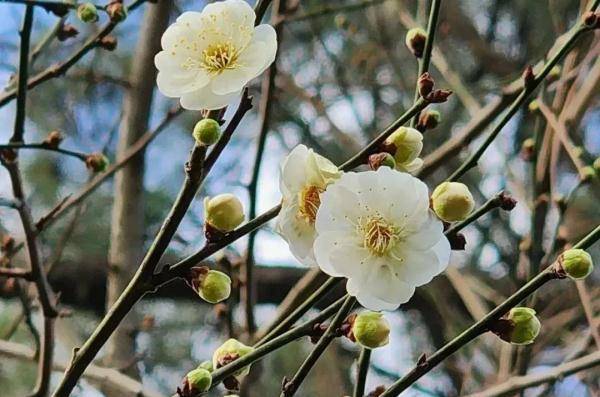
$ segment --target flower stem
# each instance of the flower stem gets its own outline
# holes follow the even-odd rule
[[[280,397],[290,397],[294,395],[314,365],[328,346],[338,334],[337,333],[338,329],[356,302],[355,298],[347,295],[342,306],[325,332],[309,355],[300,367],[292,379],[284,383]]]
[[[419,61],[419,68],[417,77],[421,76],[424,73],[428,72],[430,63],[433,46],[438,20],[441,3],[441,0],[433,0],[431,5],[428,22],[427,31],[427,36],[422,56]],[[420,97],[418,81],[416,85],[414,100],[416,104]],[[418,121],[420,110],[414,116],[411,122],[411,127],[415,127]]]
[[[389,387],[380,397],[389,397],[396,396],[406,389],[448,357],[480,335],[488,331],[491,324],[542,286],[547,282],[554,279],[559,278],[555,266],[550,266],[528,282],[511,296],[481,319],[451,341],[445,345],[431,356],[417,365],[408,373]],[[574,247],[579,248],[586,249],[600,238],[600,224],[578,243]]]
[[[354,391],[353,397],[363,397],[365,392],[366,380],[370,363],[371,349],[365,348],[363,347],[360,354],[358,361],[357,378],[355,386]]]
[[[314,325],[320,323],[328,318],[341,308],[347,297],[342,297],[319,314],[312,319],[305,322],[297,327],[290,330],[258,346],[251,352],[243,356],[227,365],[216,370],[212,373],[213,387],[217,385],[221,381],[228,376],[245,367],[261,359],[268,354],[291,342],[309,334],[312,330]]]

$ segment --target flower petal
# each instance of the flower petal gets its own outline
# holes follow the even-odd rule
[[[277,230],[288,243],[291,252],[299,262],[307,266],[313,266],[316,264],[313,251],[313,244],[315,236],[315,232],[313,227],[297,216],[298,209],[297,202],[293,202],[289,205],[285,205],[282,209],[277,220]]]
[[[220,109],[226,106],[230,103],[237,97],[241,96],[241,91],[225,95],[216,95],[207,85],[195,91],[185,93],[181,96],[180,101],[182,107],[189,110],[203,110],[201,109],[213,110]]]
[[[367,250],[360,246],[358,241],[348,237],[347,233],[341,232],[325,232],[317,235],[314,244],[314,252],[316,261],[323,272],[335,277],[359,277],[365,270],[365,266],[368,266],[368,260],[369,254]]]
[[[306,182],[306,169],[305,165],[309,150],[305,145],[297,145],[283,161],[281,167],[280,188],[285,197],[286,195],[298,193],[304,186]]]

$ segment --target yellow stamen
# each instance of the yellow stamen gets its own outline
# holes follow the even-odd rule
[[[308,223],[312,225],[316,219],[316,215],[320,205],[320,194],[325,190],[317,186],[311,185],[304,188],[299,194],[299,209],[298,216],[304,219]]]
[[[370,251],[369,252],[375,256],[383,256],[389,252],[400,238],[400,230],[395,226],[387,222],[381,216],[377,215],[365,219],[363,218],[359,219],[357,230],[363,237],[363,246]]]

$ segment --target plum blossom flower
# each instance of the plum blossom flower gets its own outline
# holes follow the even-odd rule
[[[429,198],[427,186],[418,179],[406,173],[396,171],[384,166],[375,171],[344,174],[321,195],[321,203],[315,225],[317,235],[314,244],[314,251],[317,263],[323,272],[335,277],[344,277],[348,279],[346,287],[349,294],[356,297],[360,304],[371,310],[393,310],[410,299],[416,287],[427,283],[448,266],[451,246],[443,233],[443,223],[433,215],[429,208]]]
[[[254,27],[256,15],[247,2],[242,0],[226,0],[209,4],[200,12],[184,12],[163,34],[161,42],[163,50],[156,55],[155,64],[158,70],[157,83],[159,89],[166,97],[179,97],[182,107],[193,110],[222,108],[239,96],[244,86],[251,80],[263,72],[274,61],[277,48],[277,40],[275,31],[272,26],[265,24]]]
[[[313,250],[313,244],[315,236],[315,230],[314,226],[321,200],[321,196],[328,186],[340,177],[341,173],[336,166],[324,157],[317,154],[312,150],[303,145],[298,145],[290,153],[282,163],[280,181],[280,189],[283,197],[282,202],[282,207],[277,220],[277,230],[288,243],[292,254],[302,263],[309,266],[315,265]]]

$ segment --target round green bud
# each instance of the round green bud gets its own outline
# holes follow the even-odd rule
[[[389,324],[382,313],[370,311],[364,311],[356,316],[352,325],[352,333],[356,341],[365,348],[372,349],[384,346],[389,343],[389,339],[390,329]]]
[[[193,136],[198,143],[206,145],[211,145],[217,142],[219,138],[221,133],[221,129],[219,123],[212,119],[201,119],[195,126],[193,130]]]
[[[225,342],[218,348],[214,351],[212,362],[213,368],[218,369],[253,351],[253,347],[244,344],[235,339],[231,338]],[[235,375],[240,376],[247,375],[250,369],[250,364],[237,372]]]
[[[413,28],[408,31],[405,38],[405,43],[408,48],[416,57],[420,58],[423,54],[424,49],[427,38],[427,34],[425,30],[419,27]]]
[[[201,274],[198,286],[197,292],[201,298],[210,303],[215,304],[227,299],[230,295],[231,291],[231,280],[227,274],[216,270],[210,270],[205,274]]]
[[[511,325],[510,330],[504,339],[509,342],[516,345],[525,345],[533,343],[539,333],[541,328],[541,324],[539,320],[536,316],[535,310],[525,307],[516,307],[511,309],[507,317]]]
[[[384,145],[388,145],[393,152],[394,159],[397,165],[407,164],[415,160],[420,154],[423,147],[423,135],[417,129],[406,127],[400,127],[395,131],[385,140]]]
[[[431,196],[433,209],[439,218],[447,222],[454,222],[464,220],[473,210],[475,203],[472,195],[466,185],[458,182],[444,182],[436,187]]]
[[[538,100],[533,100],[529,103],[528,108],[528,110],[532,113],[533,113],[539,110],[539,105],[537,101]]]
[[[213,372],[214,370],[212,362],[213,361],[207,360],[199,364],[197,368],[199,368],[204,369],[210,372]]]
[[[92,153],[86,157],[85,163],[88,169],[96,173],[105,171],[110,163],[108,158],[104,154],[100,153]]]
[[[184,383],[184,391],[186,388],[190,391],[190,395],[194,395],[208,391],[212,383],[212,377],[210,372],[205,369],[201,368],[197,368],[187,373]]]
[[[221,232],[226,233],[233,230],[244,221],[244,211],[242,203],[237,197],[232,194],[227,193],[218,195],[212,198],[205,198],[204,203],[204,211],[206,224],[215,229]]]
[[[581,169],[581,173],[580,177],[583,182],[585,182],[589,181],[596,176],[596,170],[591,166],[586,166]]]
[[[95,5],[91,3],[87,2],[88,3],[82,3],[77,9],[77,15],[80,20],[86,23],[92,23],[98,21],[99,18],[97,9]]]
[[[569,249],[564,252],[559,259],[559,262],[567,276],[575,280],[584,279],[593,271],[593,264],[592,257],[585,250],[579,249]]]

